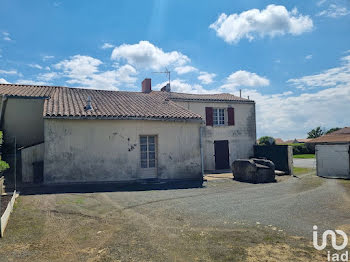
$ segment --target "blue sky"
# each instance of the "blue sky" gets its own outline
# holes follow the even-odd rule
[[[318,125],[328,129],[335,126],[350,126],[350,1],[344,0],[290,1],[131,1],[13,1],[0,0],[0,83],[51,85],[105,89],[139,91],[141,81],[146,77],[151,77],[153,88],[158,89],[165,84],[166,76],[151,72],[171,70],[172,90],[180,92],[203,93],[229,92],[238,95],[241,88],[244,96],[255,100],[257,104],[257,126],[258,136],[267,135],[288,139],[305,137],[307,132]]]

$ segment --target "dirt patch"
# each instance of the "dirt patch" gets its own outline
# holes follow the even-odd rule
[[[277,176],[276,174],[275,178],[277,183],[283,182],[288,180],[292,177],[291,175],[287,175]]]
[[[295,191],[296,192],[301,192],[314,189],[321,186],[324,183],[325,179],[320,177],[316,176],[316,173],[313,172],[308,174],[300,175],[299,180],[294,184],[293,188]]]
[[[233,174],[231,173],[223,173],[221,174],[207,174],[203,177],[208,181],[211,181],[221,179],[233,179]]]
[[[341,185],[342,185],[346,192],[349,198],[350,198],[350,180],[340,179],[338,179],[337,182]]]
[[[12,195],[2,195],[1,197],[0,195],[1,199],[1,204],[0,217],[2,216],[5,211],[7,207],[9,202],[11,201]]]
[[[302,262],[307,261],[326,261],[327,258],[325,254],[313,252],[310,248],[306,247],[302,248],[297,248],[287,244],[283,243],[278,243],[274,245],[268,244],[259,244],[253,247],[247,249],[247,257],[246,262],[265,261],[273,262],[288,261],[298,261]],[[311,252],[310,254],[307,249]]]

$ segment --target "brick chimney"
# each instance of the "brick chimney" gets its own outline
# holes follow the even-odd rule
[[[145,78],[142,82],[142,92],[145,93],[150,93],[151,91],[151,79],[149,78]]]

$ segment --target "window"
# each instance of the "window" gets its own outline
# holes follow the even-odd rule
[[[140,136],[140,140],[141,164],[141,168],[155,168],[156,164],[156,140],[155,136]]]
[[[214,108],[213,111],[213,124],[216,125],[225,125],[225,109],[221,108]]]

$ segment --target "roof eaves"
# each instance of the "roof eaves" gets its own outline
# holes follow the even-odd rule
[[[1,96],[6,96],[8,98],[13,98],[28,99],[49,99],[52,97],[48,96],[31,96],[15,95],[1,94]]]
[[[234,102],[235,103],[247,103],[252,104],[256,102],[253,100],[237,100],[219,99],[206,99],[192,98],[194,99],[186,98],[175,98],[171,97],[167,99],[179,101],[189,102],[193,101],[204,102],[215,102],[230,103]]]
[[[177,117],[156,117],[152,116],[148,117],[143,117],[123,116],[88,116],[90,115],[82,116],[76,116],[70,115],[72,116],[51,115],[46,115],[45,114],[44,119],[56,119],[77,120],[150,120],[163,121],[184,122],[203,122],[202,118],[197,118],[185,117],[179,118],[181,117],[175,118]]]

